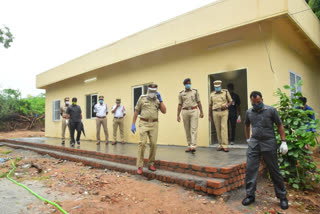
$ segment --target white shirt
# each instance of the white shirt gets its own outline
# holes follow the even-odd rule
[[[123,117],[126,112],[124,106],[120,105],[116,110],[114,114],[114,117]],[[112,108],[112,112],[116,107],[117,105],[114,105]]]
[[[107,104],[102,104],[99,103],[95,104],[94,108],[94,112],[95,112],[97,117],[105,117],[107,112],[108,112],[108,109]]]

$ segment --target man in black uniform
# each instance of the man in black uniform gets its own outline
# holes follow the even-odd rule
[[[233,145],[235,140],[236,125],[237,121],[241,123],[241,119],[240,114],[241,113],[240,106],[241,102],[238,94],[234,93],[234,86],[231,82],[227,87],[232,99],[232,105],[228,107],[229,112],[228,121],[228,131],[229,141],[231,145]]]
[[[249,109],[246,114],[245,127],[245,133],[248,144],[246,174],[246,198],[241,202],[246,207],[255,201],[256,182],[258,174],[258,170],[260,163],[261,155],[263,158],[269,171],[275,190],[276,195],[280,200],[280,206],[283,210],[288,208],[288,201],[286,197],[286,190],[280,170],[278,166],[277,151],[277,142],[275,136],[273,124],[276,124],[281,138],[280,152],[284,154],[288,153],[288,149],[285,138],[285,131],[278,113],[275,108],[263,104],[262,95],[259,91],[253,91],[250,95],[250,97],[253,108]],[[252,127],[252,134],[250,139],[250,124]]]
[[[75,144],[74,133],[76,129],[77,131],[77,136],[76,140],[78,145],[80,144],[80,140],[82,121],[82,113],[81,109],[79,105],[77,105],[77,98],[75,97],[73,98],[72,99],[72,105],[68,107],[66,112],[67,114],[67,118],[69,119],[70,123],[70,133],[71,143],[70,141],[71,146],[74,146]]]

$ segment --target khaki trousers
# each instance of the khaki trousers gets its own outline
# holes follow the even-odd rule
[[[186,136],[189,149],[190,148],[196,148],[197,144],[197,138],[198,120],[198,110],[196,109],[192,109],[194,110],[182,110],[182,114]]]
[[[66,119],[64,118],[62,118],[62,133],[61,131],[62,134],[61,135],[62,141],[65,141],[65,133],[67,126],[68,128],[70,134],[69,124],[67,125],[66,123]]]
[[[149,122],[141,121],[141,119],[139,123],[140,141],[138,147],[137,167],[143,167],[144,162],[144,153],[146,146],[148,138],[149,138],[149,145],[150,149],[149,153],[148,166],[154,165],[154,164],[156,153],[157,145],[156,147],[157,142],[158,132],[158,122]]]
[[[117,130],[119,126],[120,134],[121,141],[124,141],[124,118],[114,118],[113,121],[113,137],[114,141],[117,141]]]
[[[228,114],[229,114],[228,110],[217,112],[219,111],[213,111],[213,118],[216,130],[218,141],[220,145],[220,147],[224,148],[228,148]]]
[[[96,121],[96,137],[98,142],[100,142],[100,131],[101,125],[103,126],[105,137],[106,142],[108,142],[108,133],[107,122],[107,118],[97,118]]]

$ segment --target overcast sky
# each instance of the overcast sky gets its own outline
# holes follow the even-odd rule
[[[0,89],[9,88],[20,89],[24,98],[27,94],[35,95],[46,91],[36,89],[36,75],[96,49],[154,25],[213,2],[216,0],[116,0],[114,1],[108,0],[9,0],[0,0],[0,26],[6,25],[10,28],[15,38],[11,48],[7,49],[0,45]]]

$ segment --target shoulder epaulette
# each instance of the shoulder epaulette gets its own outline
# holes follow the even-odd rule
[[[191,89],[197,91],[197,89],[193,89],[195,88]]]
[[[185,91],[186,90],[183,90],[178,93],[181,93]]]

